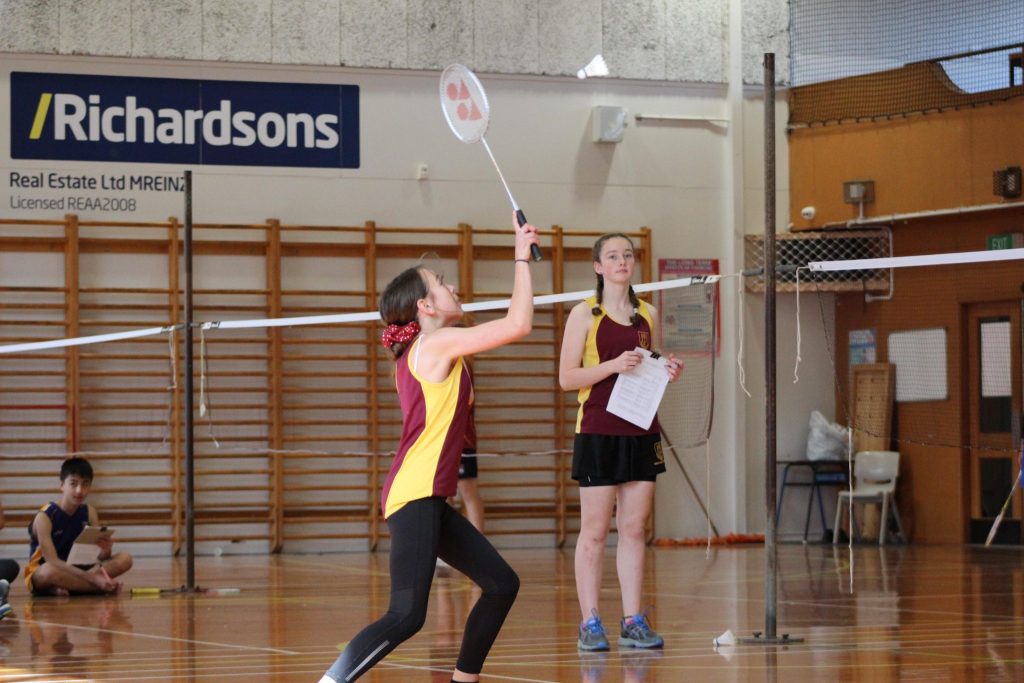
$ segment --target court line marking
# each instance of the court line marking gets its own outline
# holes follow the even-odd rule
[[[454,666],[443,667],[408,664],[400,662],[383,660],[372,668],[376,669],[383,668],[390,669],[424,671],[433,671],[447,673],[451,672]],[[112,672],[102,676],[102,680],[109,681],[128,681],[167,680],[167,675],[164,670],[159,674],[140,676],[138,669],[134,669],[132,675],[126,678],[121,672]],[[308,664],[299,665],[303,668],[273,666],[268,670],[265,664],[253,664],[248,666],[262,673],[272,672],[277,674],[310,672],[314,674],[327,669],[315,668],[305,668]],[[505,674],[487,673],[488,680],[494,680],[515,681],[521,683],[560,683],[556,680],[529,678]],[[231,671],[207,671],[207,673],[215,673],[218,678],[245,677],[252,677],[254,672],[250,670],[240,670],[236,667]],[[75,679],[83,681],[90,681],[93,679]],[[63,682],[68,679],[59,679]]]
[[[72,629],[90,632],[173,642],[190,643],[215,647],[290,655],[299,655],[299,652],[275,648],[260,647],[191,639],[115,630],[102,628],[43,621],[35,619],[17,619],[27,625],[34,623],[42,625]]]
[[[390,578],[390,572],[368,569],[362,569],[357,567],[340,564],[333,564],[321,561],[313,561],[282,556],[281,560],[290,565],[299,565],[305,567],[320,569],[328,569],[348,573],[357,574],[360,576],[375,576],[385,578]]]
[[[411,665],[393,661],[389,662],[385,660],[379,663],[380,664],[395,668],[424,671],[450,672],[455,667],[436,667]],[[489,671],[486,676],[488,680],[497,680],[518,681],[524,683],[560,683],[556,680],[527,678],[498,674]]]

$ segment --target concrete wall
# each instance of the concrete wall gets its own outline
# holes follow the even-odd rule
[[[324,65],[400,69],[437,69],[459,61],[478,71],[494,73],[572,75],[597,52],[605,55],[613,78],[718,83],[727,81],[730,5],[741,7],[743,82],[759,84],[761,53],[774,50],[782,57],[779,72],[785,75],[788,51],[788,6],[786,0],[699,0],[524,0],[518,3],[501,0],[10,0],[0,4],[0,52],[180,59],[251,63]]]

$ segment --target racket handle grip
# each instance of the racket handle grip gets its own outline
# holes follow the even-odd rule
[[[531,254],[533,261],[538,262],[542,260],[541,252],[539,246],[535,244],[531,244]],[[515,214],[518,225],[521,227],[526,224],[527,220],[523,211],[517,208]]]

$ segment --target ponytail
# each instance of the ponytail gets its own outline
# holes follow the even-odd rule
[[[419,300],[427,297],[427,288],[419,268],[415,267],[407,269],[394,278],[386,287],[380,297],[380,316],[387,326],[381,338],[381,342],[391,353],[396,361],[401,356],[420,330],[417,318]]]
[[[639,326],[641,318],[639,311],[640,309],[640,302],[631,284],[628,291],[629,300],[633,307],[633,313],[630,319],[630,323],[635,327]]]
[[[599,316],[601,313],[601,309],[603,298],[604,277],[599,273],[597,276],[596,295],[596,305],[591,310],[593,316]]]
[[[382,333],[381,340],[383,346],[391,352],[396,359],[400,357],[408,346],[410,341],[416,337],[420,331],[420,326],[416,321],[412,321],[404,325],[389,324]]]

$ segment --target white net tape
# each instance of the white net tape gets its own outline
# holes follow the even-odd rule
[[[370,312],[252,320],[218,321],[201,323],[202,329],[238,329],[344,323],[378,321],[380,317],[379,311]],[[638,293],[652,292],[704,283],[715,283],[723,276],[718,275],[689,277],[659,282],[645,283],[634,286],[634,290]],[[540,306],[579,301],[583,300],[594,294],[594,290],[581,290],[572,292],[537,296],[533,298],[534,306]],[[463,304],[462,308],[466,313],[506,309],[510,304],[510,298],[490,301]],[[5,347],[0,347],[1,353]]]

